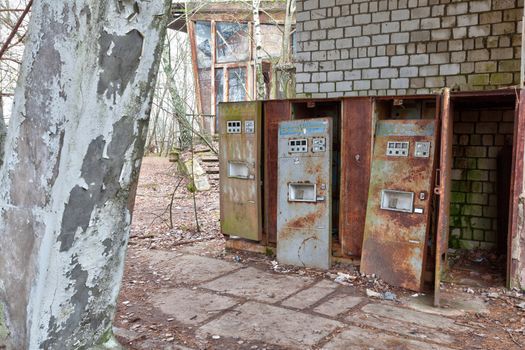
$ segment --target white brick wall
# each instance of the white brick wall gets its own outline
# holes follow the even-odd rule
[[[521,44],[521,20],[523,13],[523,0],[344,0],[297,0],[297,92],[299,96],[325,97],[334,96],[402,94],[427,93],[446,86],[467,90],[494,89],[519,83]]]

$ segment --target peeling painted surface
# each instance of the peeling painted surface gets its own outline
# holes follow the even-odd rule
[[[134,29],[122,36],[110,34],[103,30],[100,36],[100,43],[99,64],[104,71],[100,75],[97,90],[99,94],[105,94],[106,98],[114,98],[117,91],[121,97],[130,82],[133,82],[135,76],[136,70],[139,65],[142,52],[143,38],[141,33],[138,30]]]
[[[0,172],[0,303],[10,335],[5,342],[8,349],[60,349],[89,348],[108,339],[123,270],[125,250],[127,245],[133,200],[130,196],[136,186],[160,55],[166,24],[169,1],[156,0],[130,3],[110,1],[79,0],[71,2],[34,2],[28,39],[7,140],[7,156]],[[134,15],[130,17],[129,5],[133,7]]]
[[[257,241],[261,240],[262,229],[261,176],[260,169],[261,151],[260,147],[261,141],[261,132],[262,104],[258,102],[239,102],[237,103],[223,103],[219,104],[220,116],[220,171],[221,233],[229,235],[233,235]],[[248,166],[248,178],[229,177],[229,162],[234,162]],[[241,121],[241,133],[235,134],[227,133],[227,121]],[[254,133],[246,133],[245,121],[254,121]]]

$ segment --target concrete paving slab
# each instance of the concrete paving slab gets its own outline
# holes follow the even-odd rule
[[[223,261],[222,260],[195,255],[184,255],[180,256],[173,252],[173,256],[167,260],[167,254],[165,254],[163,260],[157,261],[156,264],[160,267],[164,264],[168,264],[170,273],[169,277],[177,283],[184,283],[191,284],[205,282],[242,267],[236,263]]]
[[[333,317],[337,317],[339,315],[347,312],[356,306],[364,300],[364,298],[345,294],[339,294],[334,296],[325,302],[316,307],[314,311],[318,313]]]
[[[433,306],[433,295],[421,295],[417,297],[409,297],[401,299],[401,302],[405,305],[415,310],[449,317],[456,317],[464,315],[470,312],[487,314],[489,310],[486,302],[479,296],[474,295],[457,291],[441,291],[441,305],[446,307],[440,307],[438,308]]]
[[[151,296],[150,301],[153,305],[159,309],[165,314],[169,315],[176,320],[182,323],[192,325],[200,323],[229,308],[237,304],[237,301],[229,297],[218,295],[208,292],[183,288],[177,288],[166,291],[162,291]]]
[[[134,348],[142,350],[151,350],[155,349],[170,350],[195,350],[193,349],[182,345],[171,343],[166,341],[162,341],[153,339],[149,339],[144,341],[137,343],[134,344]]]
[[[299,309],[304,309],[309,307],[315,304],[322,299],[331,293],[333,293],[339,285],[331,281],[326,280],[322,280],[311,287],[298,293],[283,301],[282,305]]]
[[[308,314],[279,307],[253,302],[247,302],[222,316],[200,327],[196,334],[217,335],[225,337],[239,337],[246,340],[263,342],[280,346],[289,349],[305,349],[313,346],[337,328],[345,325],[339,322]]]
[[[406,336],[417,340],[426,341],[430,341],[446,345],[450,345],[456,342],[456,339],[452,335],[446,334],[432,328],[423,327],[417,324],[404,322],[393,319],[385,319],[384,317],[358,312],[347,317],[345,321],[349,322],[356,325],[371,327],[381,330]]]
[[[406,308],[397,307],[385,304],[374,303],[366,305],[362,309],[363,312],[368,313],[382,317],[418,324],[425,327],[447,329],[455,331],[465,331],[466,327],[455,324],[453,319],[417,311]]]
[[[381,332],[373,332],[367,329],[363,329],[356,327],[350,327],[339,334],[329,342],[321,349],[326,350],[342,350],[365,349],[369,350],[374,349],[422,350],[450,350],[449,348],[438,345],[392,336]]]
[[[272,303],[280,301],[299,290],[304,288],[314,281],[312,278],[295,276],[274,274],[249,267],[250,268],[243,269],[202,285],[205,288],[212,290],[250,299]]]

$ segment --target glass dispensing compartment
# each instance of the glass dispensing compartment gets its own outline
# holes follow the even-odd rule
[[[316,202],[316,184],[295,183],[291,183],[289,186],[289,201],[300,202]]]
[[[403,212],[411,213],[413,212],[414,194],[413,192],[408,192],[392,190],[382,190],[381,195],[381,209],[388,210]]]
[[[250,178],[250,169],[247,163],[239,162],[235,162],[229,161],[228,164],[228,177],[233,178],[247,179]]]

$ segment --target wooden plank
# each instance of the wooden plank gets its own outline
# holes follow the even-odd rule
[[[192,69],[194,78],[195,86],[196,99],[197,109],[198,113],[202,115],[203,111],[201,98],[200,83],[197,65],[197,53],[196,44],[195,23],[192,21],[188,21],[189,31],[188,29],[190,43],[190,47],[192,60]],[[204,115],[200,122],[201,126],[204,126]]]
[[[264,230],[269,243],[277,243],[277,217],[278,171],[278,145],[277,141],[278,137],[278,122],[291,119],[291,105],[289,101],[285,100],[275,101],[268,101],[264,103],[264,186],[263,190],[264,194]]]
[[[210,86],[211,86],[210,90],[211,96],[211,113],[215,114],[215,119],[214,117],[213,123],[210,119],[210,125],[205,127],[209,127],[210,134],[213,135],[217,133],[216,127],[217,123],[216,118],[220,117],[219,116],[216,110],[216,77],[215,78],[216,73],[215,70],[216,68],[214,64],[216,61],[216,25],[215,21],[211,21],[211,63],[212,61],[211,70],[211,82]]]
[[[340,208],[339,235],[342,248],[343,256],[360,256],[361,252],[364,232],[370,175],[370,169],[372,142],[372,100],[368,98],[348,98],[343,100],[341,140],[341,163],[340,186]]]

